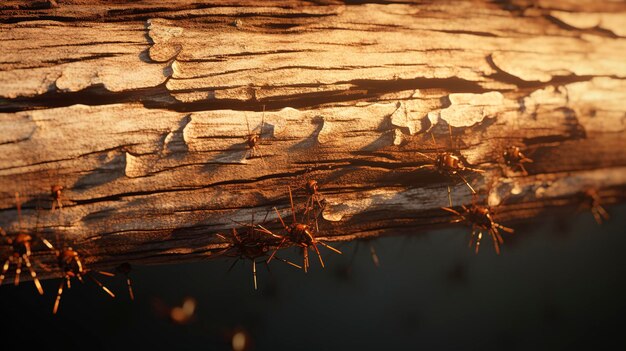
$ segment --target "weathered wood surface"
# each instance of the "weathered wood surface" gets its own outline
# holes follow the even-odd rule
[[[156,263],[199,259],[219,251],[226,245],[214,235],[255,214],[260,218],[274,206],[288,208],[287,186],[298,187],[307,179],[317,179],[328,205],[320,221],[323,237],[334,241],[413,232],[447,223],[451,218],[438,208],[447,205],[446,179],[421,166],[430,162],[420,154],[451,148],[448,125],[454,128],[453,142],[470,165],[487,170],[484,176],[468,175],[473,185],[498,209],[498,220],[523,220],[560,207],[574,212],[581,201],[579,194],[588,187],[598,188],[608,204],[626,198],[626,37],[626,4],[622,2],[537,1],[485,2],[465,1],[344,5],[338,2],[187,2],[106,2],[84,5],[77,1],[36,2],[12,1],[0,6],[0,224],[11,232],[19,229],[13,192],[19,191],[24,202],[22,226],[52,240],[57,236],[87,253],[87,263],[105,269],[121,262]],[[519,145],[534,161],[527,176],[502,166],[502,150],[508,145]],[[258,131],[263,119],[261,158],[246,159],[247,124]],[[63,210],[51,212],[50,185],[64,185]],[[451,192],[455,204],[471,203],[470,190],[461,184]],[[434,132],[439,149],[434,149],[429,131]],[[305,195],[299,189],[296,202],[302,204]]]

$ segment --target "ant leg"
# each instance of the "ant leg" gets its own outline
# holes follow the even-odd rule
[[[5,262],[2,269],[2,273],[0,275],[0,283],[1,285],[5,277],[6,273],[8,270],[10,263],[10,258],[8,258]]]
[[[308,247],[304,246],[306,247],[303,247],[303,260],[304,270],[306,274],[308,271],[309,264],[308,255]]]
[[[608,213],[602,206],[598,205],[596,207],[597,212],[606,220],[608,220],[610,217]]]
[[[51,250],[54,250],[54,247],[53,246],[47,239],[43,238],[41,239],[44,244]]]
[[[252,263],[253,279],[254,285],[254,289],[257,290],[257,273],[256,266],[256,262],[253,258]]]
[[[491,230],[488,232],[490,232],[496,253],[498,255],[500,255],[500,251],[499,244],[502,244],[501,239],[502,241],[502,239],[497,231],[498,230]]]
[[[451,189],[450,185],[447,185],[447,194],[449,202],[449,206],[452,207],[453,205],[452,206],[451,193]]]
[[[259,148],[255,146],[255,148],[254,148],[259,155],[264,166],[267,167],[267,163],[265,162],[262,152],[258,149]]]
[[[30,260],[29,260],[27,255],[23,255],[23,256],[26,266],[29,270],[33,281],[40,295],[44,295],[43,289],[38,278],[37,279],[36,273],[34,269],[31,264]]]
[[[369,243],[369,246],[372,259],[376,267],[380,267],[379,257],[378,256],[372,243]]]
[[[321,264],[322,268],[325,268],[325,266],[320,253],[316,243],[314,241],[312,244],[316,253],[317,253],[319,260]]]
[[[126,279],[129,292],[130,299],[134,301],[134,294],[132,286],[132,284],[130,276],[127,275],[127,279]]]
[[[276,259],[294,267],[300,269],[302,269],[302,266],[296,264],[292,262],[285,259],[281,258],[277,256],[275,256]],[[267,266],[268,268],[269,271],[269,266]]]
[[[449,212],[458,216],[462,217],[461,213],[460,213],[457,211],[451,208],[443,207],[441,207],[441,209]],[[463,219],[459,220],[460,221]]]
[[[280,221],[284,228],[288,228],[287,227],[281,216],[276,207],[274,207],[274,209]]]
[[[472,230],[470,240],[468,244],[468,248],[472,248],[470,247],[474,246],[474,242],[476,234],[476,230]]]
[[[291,210],[293,218],[292,223],[296,223],[297,222],[294,205],[292,193],[291,188],[292,187],[288,186],[290,202],[291,206]]]
[[[474,195],[478,193],[474,190],[474,189],[469,183],[466,179],[467,178],[463,177],[460,173],[457,173],[457,174],[469,188]]]
[[[428,155],[427,154],[416,151],[415,152],[415,153],[423,157],[428,159],[430,161],[434,161],[435,159]],[[428,165],[423,165],[416,168],[416,169],[427,168],[434,168],[435,166],[431,164],[426,164]]]
[[[519,162],[519,168],[521,169],[522,173],[524,176],[528,176],[528,173],[526,169],[521,162],[520,164]]]
[[[336,253],[341,254],[343,253],[339,250],[321,241],[318,241],[316,242],[322,245],[330,250],[335,252]]]
[[[594,218],[597,223],[597,224],[602,225],[602,219],[597,211],[597,209],[593,208],[592,208],[591,212]]]
[[[62,280],[60,286],[59,286],[57,294],[53,308],[53,314],[55,314],[57,313],[61,298],[63,293],[63,289],[65,284],[65,280]]]
[[[508,233],[512,234],[514,233],[514,229],[503,226],[499,224],[494,224],[495,227],[504,231]]]
[[[475,254],[478,254],[480,246],[480,242],[482,238],[482,232],[478,232],[477,238],[476,241],[476,245]]]
[[[287,238],[288,237],[284,237],[276,248],[270,256],[266,262],[268,263],[272,260],[276,253],[285,242],[286,242]]]
[[[90,279],[91,279],[100,287],[108,294],[112,297],[114,298],[116,296],[110,290],[94,277],[92,275],[88,275]]]
[[[18,286],[20,282],[21,269],[22,265],[22,261],[23,261],[22,257],[19,257],[18,260],[16,268],[14,283],[14,285]]]
[[[238,258],[237,257],[229,267],[227,271],[227,273],[231,272],[232,270],[236,265],[239,261],[240,259]]]

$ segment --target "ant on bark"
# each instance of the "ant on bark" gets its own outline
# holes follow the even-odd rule
[[[257,290],[258,286],[257,281],[257,271],[256,267],[257,259],[267,256],[271,242],[268,241],[267,238],[262,238],[260,234],[269,235],[271,239],[277,239],[278,237],[262,226],[254,224],[254,213],[250,224],[245,224],[247,230],[241,235],[236,228],[231,228],[231,237],[229,238],[221,234],[217,234],[217,236],[230,243],[231,247],[227,251],[234,249],[234,252],[225,254],[230,257],[238,257],[227,271],[231,271],[239,260],[248,259],[252,261],[252,268],[254,289]],[[294,263],[284,259],[277,257],[275,258],[301,270],[302,267]]]
[[[319,189],[319,184],[317,180],[313,179],[309,179],[305,178],[302,184],[295,189],[303,189],[305,194],[306,198],[304,206],[304,214],[305,218],[308,222],[315,220],[315,225],[316,231],[319,231],[319,227],[317,218],[319,214],[324,209],[325,205],[324,198]]]
[[[279,219],[287,234],[284,236],[267,261],[269,263],[273,258],[278,250],[288,241],[303,248],[303,267],[305,272],[308,272],[309,263],[308,254],[309,247],[313,247],[318,257],[322,267],[324,268],[324,263],[318,248],[317,244],[323,245],[330,250],[339,254],[342,252],[321,241],[316,239],[314,235],[314,229],[308,224],[298,222],[296,217],[291,187],[288,187],[292,214],[292,222],[288,227],[285,223],[277,209],[278,208],[274,208]],[[271,235],[277,236],[266,229],[261,227],[263,231]]]
[[[51,211],[54,211],[57,207],[60,211],[63,207],[62,198],[62,192],[65,188],[64,186],[58,185],[52,185],[51,188],[51,198],[52,200]]]
[[[22,230],[21,209],[21,205],[18,192],[16,192],[15,197],[16,201],[19,227],[18,232],[13,239],[0,227],[0,235],[2,235],[12,247],[12,252],[9,257],[5,261],[0,274],[0,285],[3,281],[11,263],[15,261],[16,267],[14,284],[19,286],[19,282],[23,263],[25,264],[29,271],[35,286],[40,295],[43,295],[43,289],[32,265],[30,259],[32,253],[31,250],[33,243],[34,237]]]
[[[469,247],[475,246],[475,253],[479,253],[480,243],[484,231],[488,232],[492,239],[496,253],[500,255],[500,247],[504,242],[499,230],[513,234],[514,230],[496,223],[494,219],[494,211],[492,207],[480,205],[473,201],[472,205],[469,206],[461,205],[462,211],[458,211],[448,207],[442,207],[442,209],[459,217],[451,222],[452,223],[464,222],[472,228],[471,237],[469,243]]]
[[[263,163],[265,164],[262,152],[261,152],[259,147],[262,137],[263,133],[264,125],[265,106],[263,106],[263,111],[260,126],[250,129],[250,124],[246,115],[246,121],[248,134],[244,138],[248,149],[245,156],[246,159],[251,159],[256,157],[260,157]],[[254,131],[259,128],[258,132]]]
[[[435,170],[442,175],[449,178],[458,177],[467,185],[474,196],[477,193],[467,180],[461,173],[462,172],[484,173],[485,171],[480,169],[469,167],[465,165],[460,156],[455,154],[455,151],[444,151],[442,152],[438,152],[435,158],[420,152],[416,152],[431,161],[432,163],[420,166],[418,169],[425,168],[430,168]],[[447,186],[449,203],[452,207],[451,190],[450,185]],[[453,144],[452,139],[452,130],[450,125],[448,125],[451,146]],[[434,146],[437,148],[437,144],[434,135],[431,130],[430,132]]]
[[[509,167],[510,169],[514,171],[519,168],[523,175],[526,176],[529,174],[523,164],[526,163],[532,163],[533,160],[525,156],[522,152],[518,146],[508,146],[503,153],[504,161],[505,165]]]
[[[84,275],[88,277],[92,280],[109,295],[114,298],[115,297],[114,293],[105,286],[91,274],[91,271],[87,270],[78,252],[70,247],[64,247],[60,250],[55,249],[53,245],[46,239],[42,239],[45,245],[54,252],[57,258],[58,264],[63,274],[61,283],[58,290],[53,309],[53,314],[56,314],[58,310],[64,287],[66,284],[68,289],[71,288],[71,278],[77,278],[82,284]],[[113,273],[98,271],[100,274],[111,277],[115,275]]]

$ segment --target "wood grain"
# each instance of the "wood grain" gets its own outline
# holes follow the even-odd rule
[[[485,170],[484,174],[466,174],[482,199],[498,209],[498,220],[516,223],[553,211],[573,212],[582,204],[581,192],[596,187],[608,205],[625,199],[626,40],[621,25],[626,19],[624,2],[605,2],[537,1],[483,2],[479,1],[371,3],[309,2],[182,2],[103,2],[58,1],[38,2],[10,1],[0,7],[0,156],[0,225],[12,234],[21,228],[52,240],[66,241],[85,253],[89,266],[105,269],[127,261],[135,263],[167,263],[215,256],[229,245],[215,235],[255,215],[275,222],[274,205],[288,214],[288,185],[295,189],[296,203],[301,207],[305,198],[302,187],[306,179],[317,179],[327,205],[320,219],[320,236],[328,240],[353,240],[382,235],[397,235],[449,224],[452,218],[439,208],[448,204],[446,178],[424,167],[442,149],[458,151],[469,165]],[[503,166],[502,150],[516,144],[533,160],[527,176]],[[251,130],[261,133],[260,157],[249,158],[245,137]],[[455,206],[472,202],[470,190],[462,184],[453,187],[452,198]],[[51,211],[50,186],[63,185],[63,210]],[[19,191],[24,210],[20,225],[15,207],[14,193]],[[51,258],[39,244],[35,255],[45,264]],[[40,273],[51,278],[56,272]]]

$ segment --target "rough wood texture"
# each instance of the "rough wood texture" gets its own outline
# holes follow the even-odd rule
[[[232,228],[234,221],[248,222],[253,213],[261,217],[274,206],[288,210],[287,186],[301,187],[306,179],[317,179],[328,206],[320,218],[321,236],[333,241],[406,233],[448,223],[452,218],[439,208],[448,204],[446,178],[420,166],[431,162],[420,153],[434,155],[438,150],[457,149],[471,166],[487,170],[484,175],[467,174],[471,182],[497,211],[499,221],[523,220],[557,208],[575,211],[581,202],[580,192],[595,186],[608,204],[623,200],[626,194],[626,37],[626,6],[625,2],[554,1],[374,3],[217,1],[192,3],[183,0],[165,3],[153,1],[83,3],[79,1],[10,1],[0,6],[0,204],[0,226],[14,232],[19,228],[13,194],[20,191],[24,204],[22,227],[50,239],[58,237],[85,253],[87,263],[97,268],[112,267],[121,262],[156,263],[199,259],[222,251],[226,244],[213,234]],[[503,166],[502,151],[509,145],[519,145],[533,160],[527,176]],[[248,126],[262,133],[261,158],[246,159]],[[63,210],[51,212],[50,186],[63,185]],[[471,203],[471,192],[462,184],[452,190],[455,205]],[[45,262],[49,257],[40,245],[38,257]],[[296,192],[298,205],[305,201],[302,189]],[[429,131],[435,135],[438,146],[434,148]]]

